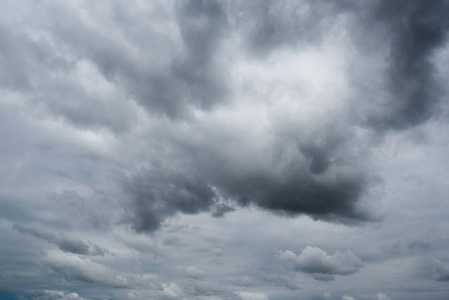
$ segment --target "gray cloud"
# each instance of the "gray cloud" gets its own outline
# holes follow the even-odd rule
[[[445,1],[308,1],[130,1],[5,1],[0,12],[0,139],[1,182],[0,193],[0,299],[11,289],[31,298],[192,299],[319,299],[325,290],[336,299],[344,295],[388,299],[380,290],[395,298],[445,300],[447,296],[446,230],[448,185],[447,174],[448,125],[443,114],[447,112],[447,81],[449,58],[447,38],[449,2]],[[306,245],[319,245],[323,249],[352,249],[357,256],[350,251],[331,254]],[[272,256],[274,249],[304,249],[299,255],[287,250]],[[363,265],[359,256],[371,265],[358,274]],[[36,253],[48,253],[46,260],[36,257]],[[51,288],[61,292],[41,291]]]
[[[377,300],[390,300],[390,298],[388,298],[386,294],[383,293],[380,293],[376,294],[376,296]]]
[[[113,37],[109,31],[93,30],[79,18],[71,18],[56,29],[55,35],[65,43],[81,46],[80,50],[108,79],[121,85],[124,89],[125,96],[130,97],[145,108],[148,113],[176,118],[187,117],[192,107],[203,110],[208,110],[223,100],[226,93],[225,77],[222,70],[214,59],[217,45],[226,26],[226,16],[220,5],[214,1],[203,1],[199,0],[160,5],[157,13],[148,11],[155,19],[165,23],[168,28],[172,29],[172,34],[162,35],[153,29],[154,23],[150,20],[142,24],[142,27],[131,33],[145,36],[148,42],[144,44],[130,36],[128,30],[132,29],[132,11],[119,4],[111,4],[110,10],[112,14],[118,16],[123,26],[117,27],[118,40]],[[162,61],[154,62],[153,58],[160,55]],[[162,20],[158,13],[163,14],[166,18]],[[150,52],[155,56],[147,57]],[[178,42],[178,32],[181,38]]]
[[[316,247],[308,246],[302,250],[301,254],[297,255],[290,251],[279,251],[278,256],[279,260],[286,266],[296,271],[300,271],[310,275],[317,280],[325,281],[334,280],[336,275],[341,275],[346,276],[357,272],[364,266],[361,260],[349,250],[343,253],[338,251],[331,255]]]
[[[180,274],[191,278],[195,280],[201,280],[207,277],[206,274],[206,273],[199,269],[192,266],[187,266],[189,267],[181,267],[177,270]]]
[[[22,225],[14,224],[13,227],[16,230],[22,233],[26,233],[31,235],[37,238],[45,240],[50,243],[55,244],[60,250],[76,254],[89,255],[98,255],[103,256],[110,252],[105,249],[97,245],[91,243],[87,243],[79,239],[71,237],[65,236],[58,236],[52,233],[39,229],[27,227]]]
[[[152,231],[158,228],[163,220],[167,217],[179,212],[191,214],[206,210],[212,205],[215,194],[212,188],[205,182],[199,179],[195,179],[191,177],[162,170],[150,171],[144,170],[140,173],[135,175],[131,180],[126,179],[125,183],[126,189],[132,200],[130,209],[132,214],[128,216],[136,231]]]
[[[62,291],[46,290],[44,291],[35,291],[23,293],[20,294],[17,299],[24,299],[45,300],[86,300],[88,299],[82,297],[77,293],[76,292],[68,293]],[[27,297],[25,298],[20,298],[20,296]]]
[[[93,262],[87,258],[83,258],[73,255],[63,255],[59,253],[52,253],[46,258],[45,263],[51,267],[55,272],[59,273],[68,281],[79,281],[91,284],[99,284],[111,287],[115,287],[122,288],[131,286],[132,280],[126,276],[124,276],[112,268]]]
[[[433,259],[432,264],[433,277],[437,280],[440,281],[449,281],[449,264],[447,264],[438,259]]]
[[[285,287],[290,290],[294,291],[296,290],[300,290],[301,288],[298,283],[296,283],[294,279],[287,275],[279,275],[267,273],[263,273],[261,272],[256,275],[257,278],[263,280],[264,282],[271,283],[277,286]]]
[[[447,41],[449,13],[449,4],[445,1],[434,1],[427,3],[420,1],[381,1],[376,10],[375,21],[380,22],[383,29],[382,33],[389,39],[390,57],[388,72],[388,87],[391,94],[385,99],[385,109],[378,114],[373,116],[369,121],[373,127],[381,130],[392,129],[402,129],[422,123],[434,115],[440,101],[439,88],[435,81],[434,75],[434,66],[431,58],[435,51]]]

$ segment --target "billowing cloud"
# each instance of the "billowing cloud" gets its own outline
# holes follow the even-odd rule
[[[360,258],[359,258],[349,250],[345,252],[338,252],[338,251],[331,255],[328,254],[319,248],[316,247],[306,246],[299,255],[297,255],[291,251],[278,251],[278,259],[287,267],[310,275],[317,280],[327,281],[335,279],[335,275],[341,275],[346,276],[357,272],[364,266]]]

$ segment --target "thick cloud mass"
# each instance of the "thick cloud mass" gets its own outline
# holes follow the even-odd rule
[[[197,178],[191,180],[200,182],[204,189],[211,189],[210,193],[196,193],[189,196],[169,196],[172,185],[169,179],[154,186],[152,182],[159,172],[141,171],[132,178],[136,185],[145,186],[136,188],[132,210],[136,212],[133,225],[138,230],[152,230],[158,227],[164,216],[172,215],[176,212],[194,212],[211,210],[217,195],[212,196],[212,190],[238,205],[255,205],[268,210],[291,215],[308,214],[315,218],[343,222],[350,220],[366,220],[373,218],[357,204],[365,194],[373,179],[363,166],[366,154],[362,150],[354,155],[348,151],[351,144],[358,141],[351,136],[357,129],[366,126],[375,133],[381,131],[402,129],[419,124],[430,117],[439,100],[436,96],[437,87],[432,77],[433,66],[430,57],[445,40],[446,34],[445,2],[436,1],[430,5],[398,1],[377,3],[372,16],[375,27],[372,36],[388,35],[388,58],[386,93],[374,101],[375,106],[368,115],[342,114],[334,119],[335,108],[324,112],[330,127],[322,126],[323,121],[317,121],[317,127],[312,129],[314,138],[305,138],[303,130],[294,127],[301,126],[301,122],[291,121],[287,139],[276,129],[282,122],[282,115],[275,115],[275,109],[268,108],[264,113],[269,123],[261,138],[272,139],[270,143],[228,146],[246,138],[240,131],[231,139],[225,137],[216,139],[217,147],[211,147],[207,144],[212,135],[204,126],[214,126],[216,135],[226,135],[219,124],[211,123],[203,124],[198,118],[191,127],[208,140],[200,143],[184,140],[174,146],[187,150],[167,159],[178,160],[180,156],[187,164],[188,172]],[[209,87],[198,89],[209,93],[209,88],[218,92],[217,86],[205,78],[215,78],[220,72],[210,66],[212,48],[219,46],[218,36],[236,29],[230,26],[235,22],[218,3],[191,2],[178,11],[179,24],[187,52],[181,68],[191,68],[184,74],[203,74],[187,85],[196,90],[198,84]],[[317,25],[307,18],[293,19],[291,23],[273,16],[273,11],[293,9],[294,5],[289,2],[280,4],[265,2],[253,10],[251,6],[237,6],[250,16],[248,21],[257,24],[247,33],[252,40],[250,49],[273,52],[284,45],[294,45],[305,37],[297,22],[304,22],[305,26],[319,30],[335,27],[339,16],[347,14],[359,14],[354,22],[363,22],[362,18],[368,14],[365,8],[347,4],[340,7],[322,3],[308,7],[308,17],[321,14],[326,8],[334,13],[330,21],[319,21]],[[239,156],[225,151],[255,155],[248,159],[256,164],[265,165],[266,169],[244,164],[231,156]],[[200,95],[190,94],[189,103],[199,108],[197,101],[204,99],[221,99],[217,94]],[[364,110],[374,103],[356,103],[356,111]],[[165,201],[162,215],[152,206]],[[201,15],[196,22],[192,23],[193,11]],[[255,147],[265,147],[264,157],[256,157],[261,150]],[[191,208],[185,207],[190,196]],[[246,26],[243,18],[238,26]],[[172,201],[173,197],[179,197],[180,201]],[[301,101],[301,96],[290,101]],[[200,69],[192,71],[191,65]],[[170,169],[174,174],[181,171]],[[189,175],[170,175],[175,176],[193,176]]]
[[[65,299],[184,299],[188,300],[295,299],[374,299],[447,300],[448,257],[449,121],[449,1],[377,0],[316,0],[251,1],[237,0],[108,1],[4,0],[0,14],[0,298]],[[299,254],[277,249],[303,249]]]
[[[127,181],[126,185],[132,199],[131,208],[134,212],[130,219],[137,231],[151,231],[157,228],[166,216],[170,216],[179,211],[192,214],[208,209],[213,203],[215,195],[211,187],[204,182],[199,180],[176,174],[168,173],[162,170],[157,172],[153,171],[145,171]]]
[[[396,129],[416,125],[430,118],[438,107],[438,103],[442,100],[439,96],[438,88],[433,79],[434,67],[430,58],[435,51],[446,42],[449,23],[449,3],[445,1],[434,1],[427,3],[420,1],[382,1],[376,11],[376,17],[390,34],[391,49],[389,49],[390,55],[390,61],[388,73],[390,96],[386,98],[388,110],[382,111],[382,115],[376,116],[371,120],[374,126],[383,130],[391,128]]]

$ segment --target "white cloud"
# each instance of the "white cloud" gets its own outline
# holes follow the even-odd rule
[[[238,292],[237,294],[240,296],[241,300],[269,300],[268,296],[264,294],[260,293],[252,292]]]
[[[79,281],[89,283],[96,283],[114,287],[129,287],[130,285],[129,279],[112,268],[98,263],[93,262],[87,258],[81,258],[77,256],[56,251],[52,251],[47,254],[47,258],[45,260],[54,270],[64,276],[65,279],[69,281]]]
[[[386,294],[382,293],[378,293],[376,296],[377,300],[390,300],[390,298],[388,298]]]

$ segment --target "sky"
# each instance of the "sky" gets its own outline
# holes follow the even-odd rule
[[[0,21],[0,299],[299,300],[446,300],[449,293],[449,140],[449,1],[355,0],[236,1],[195,0],[165,1],[60,1],[6,0],[1,3]]]

